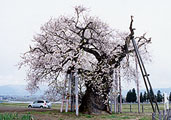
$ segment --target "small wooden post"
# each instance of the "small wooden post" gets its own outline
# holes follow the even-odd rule
[[[120,113],[120,105],[118,103],[118,113]]]
[[[78,116],[79,115],[78,110],[79,109],[78,106],[78,78],[79,80],[78,75],[76,71],[75,76],[75,90],[76,104],[76,115]]]
[[[142,104],[142,113],[144,113],[144,104]]]
[[[132,112],[132,105],[130,103],[130,112]]]

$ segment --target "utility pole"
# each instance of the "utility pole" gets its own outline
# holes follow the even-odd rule
[[[135,78],[136,77],[137,90],[137,94],[138,108],[138,113],[140,113],[140,96],[139,87],[139,83],[138,70],[138,62],[136,56],[135,55],[135,60],[136,72],[135,76],[136,74]]]

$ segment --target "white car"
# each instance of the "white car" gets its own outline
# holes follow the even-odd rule
[[[51,108],[51,103],[49,101],[43,100],[38,100],[36,101],[35,101],[27,106],[29,107],[27,108]]]

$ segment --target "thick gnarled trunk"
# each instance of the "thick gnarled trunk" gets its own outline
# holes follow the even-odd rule
[[[86,92],[82,99],[82,102],[79,108],[79,111],[83,113],[92,114],[99,114],[103,112],[107,112],[109,111],[108,107],[109,109],[109,104],[104,102],[105,101],[105,97],[103,97],[99,95],[95,94],[96,93],[92,91],[91,88],[87,88]]]

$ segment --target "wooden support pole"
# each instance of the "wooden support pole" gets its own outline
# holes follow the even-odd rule
[[[64,82],[64,90],[61,92],[63,92],[61,105],[60,112],[64,112],[63,111],[64,102],[66,102],[65,97],[66,93],[66,89],[67,79],[67,74],[66,74]]]
[[[116,68],[115,70],[114,74],[115,73],[114,77],[115,85],[114,92],[115,90],[114,101],[114,112],[117,113],[118,111],[118,72]]]
[[[110,104],[109,102],[110,106],[109,104],[110,108],[110,112],[112,113],[112,107],[113,103],[112,96],[113,95],[112,92],[113,90],[111,88],[110,95]]]
[[[68,86],[69,90],[68,89],[69,92],[69,98],[70,110],[71,108],[71,82],[72,76],[70,72],[69,77],[69,88]]]
[[[65,112],[68,112],[69,100],[69,73],[68,75],[67,73],[66,78],[68,85],[68,90],[66,92],[66,105]]]
[[[76,113],[77,117],[79,114],[78,109],[79,111],[78,102],[78,80],[79,78],[77,72],[75,74],[75,91],[76,105]]]
[[[61,112],[63,112],[64,98],[64,95],[63,94],[62,99],[60,111]]]
[[[74,112],[75,106],[75,97],[74,93],[75,85],[75,79],[73,73],[71,73],[72,77],[71,78],[71,112]]]
[[[119,112],[122,113],[122,94],[121,83],[121,79],[120,66],[118,71],[119,75],[118,73],[119,83],[119,90],[120,98],[117,99],[120,99]]]
[[[135,59],[136,73],[136,78],[137,90],[137,94],[138,108],[138,113],[140,113],[140,95],[139,88],[139,84],[138,71],[138,62],[136,57],[135,55]]]

